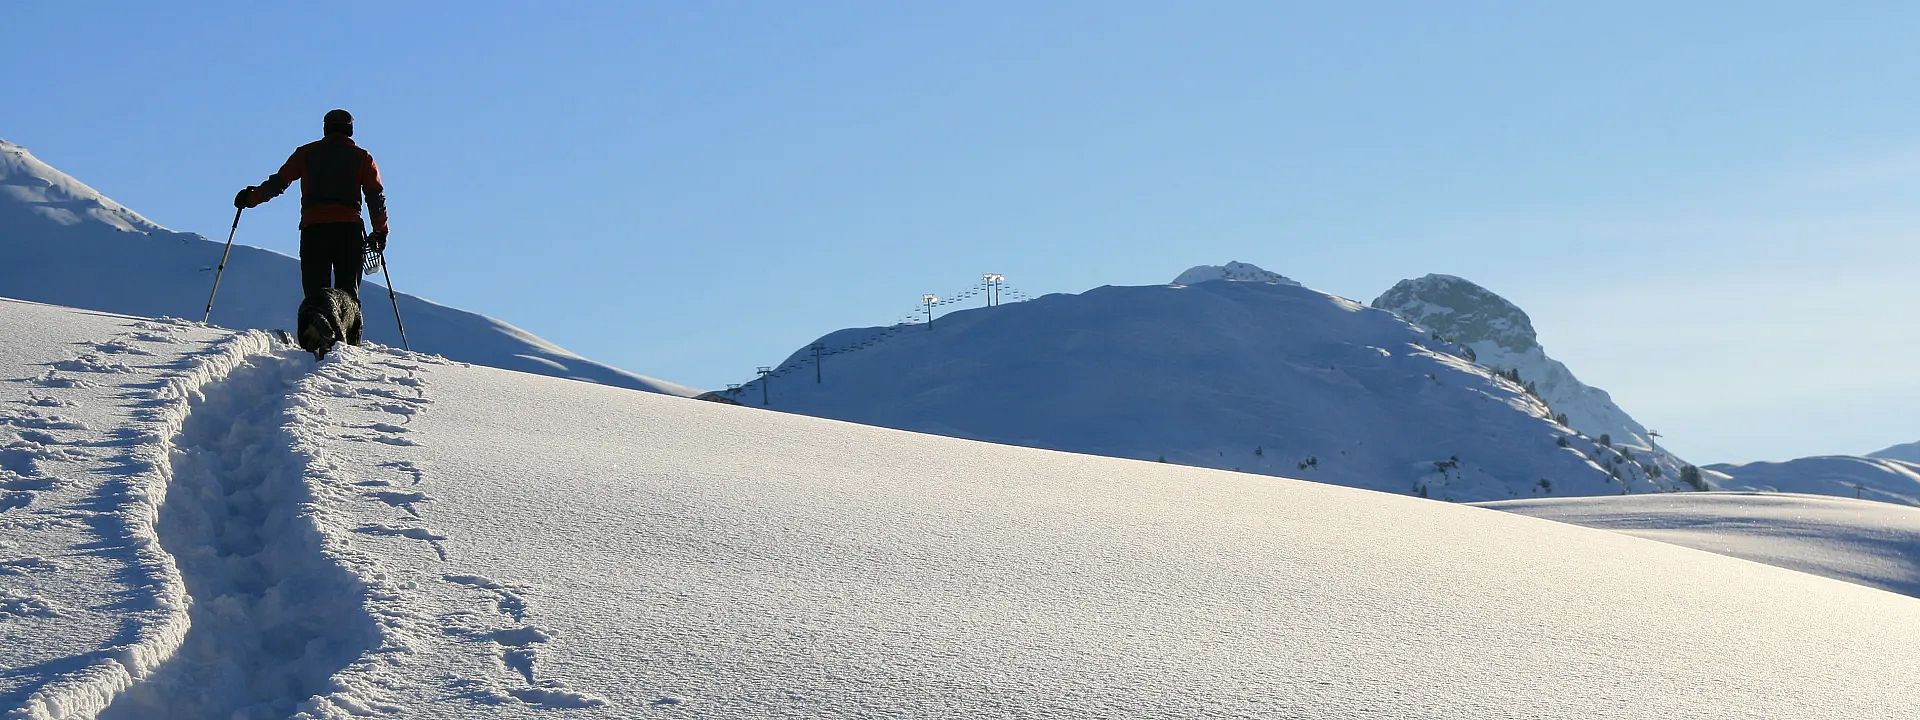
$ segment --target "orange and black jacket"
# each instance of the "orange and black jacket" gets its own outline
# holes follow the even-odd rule
[[[301,180],[301,228],[326,223],[361,222],[361,199],[363,195],[372,219],[372,230],[385,233],[388,219],[383,187],[378,168],[369,152],[357,146],[349,136],[329,135],[322,139],[297,148],[279,170],[254,190],[251,205],[258,205],[280,195],[296,180]]]

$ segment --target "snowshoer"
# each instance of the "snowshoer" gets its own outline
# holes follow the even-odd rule
[[[388,233],[388,215],[379,170],[370,153],[353,142],[353,117],[343,109],[333,109],[323,116],[323,139],[298,147],[281,167],[260,185],[246,187],[235,196],[235,208],[252,208],[283,194],[295,180],[301,181],[300,262],[304,295],[310,298],[329,286],[345,291],[358,302],[358,293],[366,252],[384,252]],[[361,215],[362,195],[372,220],[373,232],[368,236]]]

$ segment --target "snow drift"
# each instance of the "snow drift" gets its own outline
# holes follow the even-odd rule
[[[153,317],[201,317],[224,244],[163,228],[34,157],[22,146],[0,140],[0,296]],[[507,323],[400,293],[399,302],[413,348],[459,360],[508,369],[683,396],[698,394],[696,390],[626,372],[587,360]],[[237,328],[291,328],[301,296],[297,259],[236,243],[232,251],[211,322]],[[400,344],[384,289],[369,280],[363,288],[369,340],[394,345]],[[405,245],[395,245],[396,259],[404,262]]]

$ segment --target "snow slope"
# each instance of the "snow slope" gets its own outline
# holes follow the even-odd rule
[[[1652,469],[1650,482],[1675,489],[1685,462],[1658,446],[1646,428],[1615,404],[1605,391],[1582,383],[1565,365],[1547,355],[1527,314],[1503,297],[1462,278],[1449,275],[1431,274],[1415,279],[1403,280],[1373,301],[1372,307],[1387,310],[1472,349],[1477,363],[1500,370],[1515,370],[1557,414],[1565,414],[1568,425],[1593,438],[1607,435],[1615,447],[1631,450],[1641,461],[1641,470]]]
[[[1867,455],[1872,458],[1898,460],[1915,463],[1920,463],[1920,442],[1896,445]]]
[[[147,316],[201,317],[225,243],[164,229],[38,159],[21,146],[0,140],[0,296]],[[491,366],[683,396],[698,394],[697,390],[637,375],[587,360],[504,322],[400,294],[400,308],[414,349]],[[297,259],[235,243],[211,321],[224,327],[292,329],[300,294]],[[385,289],[370,280],[363,285],[368,340],[396,346],[400,344]],[[298,232],[293,228],[268,228],[257,225],[242,227],[243,234]],[[396,261],[404,262],[404,246],[395,245]]]
[[[1442,499],[1480,500],[1547,495],[1617,494],[1665,489],[1634,474],[1626,457],[1551,422],[1541,403],[1392,314],[1282,281],[1198,282],[1192,285],[1114,287],[950,313],[933,323],[843,330],[819,339],[824,355],[817,379],[811,348],[795,353],[764,382],[750,382],[735,396],[742,403],[790,412],[993,442],[1293,477]],[[1182,275],[1188,279],[1227,274],[1196,269]],[[1277,277],[1242,265],[1235,275]]]
[[[1920,598],[1920,509],[1847,498],[1794,494],[1710,492],[1580,498],[1549,498],[1491,502],[1480,506],[1541,518],[1614,531],[1814,574]]]
[[[1737,465],[1723,464],[1704,467],[1703,472],[1716,487],[1730,489],[1815,494],[1856,498],[1911,505],[1920,505],[1920,464],[1900,460],[1853,456],[1817,456],[1780,462],[1759,462]]]
[[[350,348],[320,364],[244,335],[7,301],[0,304],[9,490],[26,501],[0,512],[0,706],[23,718],[134,717],[550,717],[559,708],[570,717],[1219,717],[1902,718],[1920,699],[1920,679],[1890,670],[1920,662],[1920,601],[1842,582],[1617,534],[1487,510],[1314,483],[961,441],[440,362],[377,348]]]

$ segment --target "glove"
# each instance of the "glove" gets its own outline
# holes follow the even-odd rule
[[[388,231],[384,230],[376,230],[369,235],[367,242],[367,246],[370,252],[377,254],[383,254],[387,245]]]
[[[238,192],[234,199],[234,206],[238,209],[243,209],[255,207],[258,203],[253,200],[258,188],[254,186],[249,186]]]

